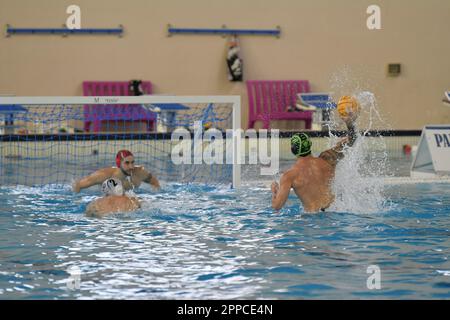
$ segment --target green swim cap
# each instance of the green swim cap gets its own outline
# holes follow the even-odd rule
[[[298,157],[305,156],[311,154],[311,149],[312,143],[308,135],[304,133],[295,133],[291,138],[291,149],[292,153]]]

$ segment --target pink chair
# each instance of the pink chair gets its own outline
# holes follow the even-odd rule
[[[156,114],[145,109],[138,105],[84,105],[84,128],[85,132],[100,132],[102,122],[115,121],[144,122],[147,124],[147,131],[151,131],[154,127],[156,122]],[[106,82],[100,81],[83,81],[83,96],[129,96],[129,81],[110,81]],[[142,88],[145,94],[152,94],[152,86],[150,81],[142,81]]]
[[[271,120],[304,120],[306,129],[311,129],[313,116],[313,111],[297,111],[287,112],[287,106],[295,106],[297,99],[297,94],[310,92],[309,82],[306,80],[270,80],[262,81],[252,80],[246,82],[247,86],[249,103],[249,114],[248,127],[253,128],[256,121],[263,121],[263,129],[269,129]]]

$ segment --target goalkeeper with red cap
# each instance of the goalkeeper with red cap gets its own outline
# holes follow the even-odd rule
[[[150,184],[155,189],[159,189],[160,185],[158,179],[154,176],[142,166],[135,166],[135,160],[133,154],[127,150],[120,150],[116,156],[116,163],[117,167],[111,167],[100,169],[88,176],[76,181],[73,185],[73,191],[77,193],[82,189],[88,188],[94,185],[100,185],[107,179],[112,178],[116,178],[121,181],[125,191],[132,190],[140,186],[142,182]]]

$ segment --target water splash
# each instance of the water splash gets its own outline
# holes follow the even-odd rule
[[[370,151],[370,143],[367,137],[360,136],[354,146],[350,149],[345,150],[345,159],[339,163],[336,169],[335,178],[332,187],[332,189],[337,198],[330,210],[340,212],[365,213],[382,212],[390,210],[388,204],[389,200],[384,193],[384,183],[383,179],[378,179],[377,177],[384,175],[384,169],[388,160],[386,154],[380,154],[378,159],[366,156]]]
[[[372,136],[370,132],[381,124],[384,128],[388,127],[380,114],[375,96],[372,92],[362,89],[360,84],[353,79],[353,84],[346,84],[350,78],[348,72],[344,72],[343,78],[334,77],[338,84],[334,88],[347,88],[352,96],[356,97],[360,104],[361,113],[356,124],[357,128],[365,128],[359,135],[353,147],[344,150],[345,158],[337,166],[332,188],[336,198],[330,210],[339,212],[366,213],[383,212],[391,210],[389,197],[384,192],[384,181],[381,177],[392,175],[391,173],[385,138],[381,136]],[[333,113],[330,126],[330,147],[334,146],[340,138],[333,135],[331,130],[336,130],[342,122]]]

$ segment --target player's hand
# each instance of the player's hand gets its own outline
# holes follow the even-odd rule
[[[341,118],[345,123],[348,126],[353,124],[357,119],[359,115],[359,111],[357,112],[347,112],[349,113],[345,116],[341,116]]]
[[[274,181],[271,186],[271,189],[273,194],[277,194],[279,189],[279,184],[275,181]]]
[[[78,193],[80,192],[80,188],[78,182],[74,182],[72,186],[73,192]]]

